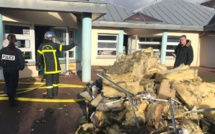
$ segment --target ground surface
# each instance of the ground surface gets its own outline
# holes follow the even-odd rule
[[[85,103],[67,103],[49,102],[43,103],[45,102],[39,102],[23,101],[19,102],[19,106],[13,107],[9,107],[7,101],[3,100],[0,103],[0,118],[1,116],[0,125],[0,134],[74,134],[79,122],[80,118],[83,117],[85,110]],[[80,98],[79,93],[85,89],[75,88],[60,88],[58,97],[55,99],[75,99]],[[68,76],[60,76],[60,83],[81,85],[85,85],[86,83],[81,82],[81,73],[76,76],[72,74]],[[200,77],[202,77],[204,81],[215,82],[215,69],[199,68],[199,73]],[[43,89],[37,89],[32,91],[20,94],[19,93],[19,97],[39,98],[43,99],[41,94],[46,91]],[[92,80],[96,80],[98,78],[96,75],[97,72],[101,72],[102,68],[94,67],[92,69]],[[19,88],[29,88],[38,86],[34,84],[26,85],[19,85]],[[34,79],[21,79],[20,81],[27,82],[30,80],[30,82],[34,82]],[[2,90],[3,85],[1,82],[0,87]],[[2,92],[0,95],[3,95]]]

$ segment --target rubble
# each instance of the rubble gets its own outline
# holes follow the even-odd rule
[[[114,65],[108,67],[106,71],[101,75],[97,75],[101,78],[93,82],[88,83],[85,91],[79,94],[86,99],[87,106],[86,111],[86,119],[88,123],[84,123],[80,125],[75,134],[89,133],[90,134],[131,134],[135,133],[140,134],[149,133],[153,134],[157,133],[168,134],[178,133],[183,134],[202,134],[211,131],[215,123],[215,112],[213,108],[215,108],[214,101],[215,103],[215,84],[208,83],[204,83],[198,75],[197,70],[192,69],[188,66],[182,65],[174,69],[167,70],[167,67],[158,63],[157,54],[153,52],[153,48],[149,48],[143,51],[137,51],[128,55],[120,54],[114,64]],[[206,112],[197,113],[199,109],[204,109],[207,108],[211,108]]]

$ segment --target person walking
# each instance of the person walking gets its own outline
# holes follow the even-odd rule
[[[24,68],[25,61],[21,51],[17,48],[16,49],[16,44],[17,40],[15,35],[13,34],[9,34],[7,37],[9,44],[5,47],[0,50],[0,61],[1,59],[0,65],[3,69],[3,73],[7,89],[7,93],[9,100],[9,106],[13,106],[18,105],[18,103],[16,99],[16,93],[18,84],[19,76],[19,70],[23,70]]]
[[[191,45],[191,40],[188,40],[186,36],[184,35],[183,34],[180,38],[180,42],[178,46],[176,47],[175,52],[176,53],[172,53],[172,54],[175,59],[174,68],[175,68],[181,65],[182,64],[186,65],[190,65],[192,63],[193,59],[193,49]]]
[[[60,75],[61,71],[59,60],[59,52],[69,50],[78,45],[78,43],[73,42],[72,44],[66,45],[55,43],[55,38],[56,38],[55,34],[51,31],[47,31],[44,36],[44,40],[43,41],[39,47],[37,51],[37,55],[36,66],[39,71],[41,65],[42,67],[43,65],[46,82],[46,86],[47,92],[44,94],[43,95],[44,98],[52,98],[58,95],[59,73]]]

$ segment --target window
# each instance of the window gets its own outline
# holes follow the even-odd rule
[[[161,49],[161,42],[162,38],[160,37],[141,37],[139,38],[139,42],[138,46],[139,44],[139,49],[146,49],[150,47],[152,47],[155,52],[162,50]]]
[[[30,31],[29,33],[30,30],[30,27],[29,26],[19,25],[7,25],[6,23],[5,28],[5,33],[9,33],[20,34],[25,34],[30,35]]]
[[[152,47],[155,52],[160,51],[161,51],[161,49],[162,37],[140,37],[139,40],[139,44],[138,42],[139,48],[140,49],[146,49],[150,47]],[[173,58],[172,55],[172,54],[177,46],[179,41],[179,37],[168,37],[167,42],[166,57],[169,58]]]
[[[167,42],[167,47],[166,54],[167,58],[172,58],[172,52],[173,54],[175,49],[179,43],[179,38],[181,37],[168,37]]]
[[[4,27],[5,33],[5,38],[6,38],[8,34],[12,33],[16,35],[17,41],[17,47],[21,50],[26,61],[35,61],[35,51],[34,38],[34,34],[31,32],[33,29],[31,25],[20,24],[16,23],[5,23]]]
[[[116,35],[111,35],[99,34],[98,37],[98,46],[97,55],[100,56],[108,56],[108,57],[112,56],[116,56],[117,48],[118,40],[118,36]]]
[[[67,44],[66,43],[66,34],[67,30],[64,28],[54,28],[54,32],[56,36],[56,43],[62,44],[65,45],[69,45]],[[74,31],[70,30],[69,33],[69,44],[73,42],[74,36]],[[69,57],[70,59],[74,59],[75,57],[75,48],[74,48],[70,50],[69,51]],[[60,58],[65,58],[65,52],[60,52],[59,57]]]

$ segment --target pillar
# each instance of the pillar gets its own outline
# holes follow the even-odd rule
[[[165,64],[166,55],[167,43],[168,34],[167,31],[163,31],[162,38],[161,51],[161,64]]]
[[[124,35],[124,30],[121,29],[119,35],[118,40],[117,51],[117,55],[120,55],[118,54],[123,53],[123,49]]]
[[[91,13],[83,13],[82,24],[82,80],[83,82],[87,82],[91,81],[91,41],[92,25],[92,20]]]
[[[78,29],[75,30],[75,42],[79,42],[79,45],[75,47],[76,49],[76,55],[75,53],[76,59],[77,61],[81,61],[82,59],[82,24],[81,20],[79,20],[77,21],[78,25]]]

